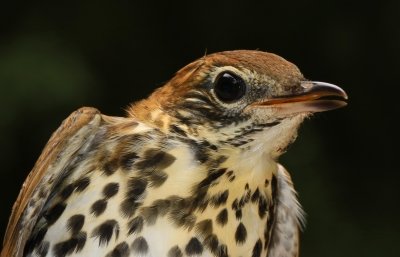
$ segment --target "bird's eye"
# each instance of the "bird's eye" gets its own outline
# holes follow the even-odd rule
[[[229,103],[240,100],[244,96],[246,92],[246,85],[242,78],[236,75],[229,72],[224,72],[219,74],[214,83],[214,88],[215,94],[218,98],[220,100],[224,102]]]

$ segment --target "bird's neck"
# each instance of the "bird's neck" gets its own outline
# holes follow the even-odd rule
[[[144,124],[150,127],[157,129],[161,131],[166,132],[168,129],[169,124],[171,124],[171,116],[164,112],[161,107],[159,102],[155,100],[154,96],[149,98],[145,99],[135,103],[128,108],[127,113],[128,117],[134,118]]]
[[[178,141],[188,144],[191,149],[195,149],[193,158],[206,170],[216,167],[210,167],[217,163],[218,165],[235,171],[235,178],[239,181],[245,182],[257,188],[256,184],[267,179],[271,179],[277,169],[277,156],[281,154],[283,148],[295,138],[297,128],[304,117],[298,117],[291,120],[281,122],[275,126],[271,127],[259,127],[249,123],[242,124],[242,127],[247,129],[238,128],[233,125],[222,128],[218,131],[212,128],[203,126],[189,126],[162,108],[161,104],[156,97],[151,97],[134,104],[128,111],[128,114],[138,120],[150,127],[156,129],[169,138],[174,138]],[[258,132],[260,128],[264,130],[253,135],[248,131],[252,129]],[[243,132],[246,136],[239,135],[238,132]],[[221,158],[224,162],[218,163]]]

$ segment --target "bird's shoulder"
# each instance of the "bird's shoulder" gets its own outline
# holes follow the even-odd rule
[[[129,134],[132,127],[137,127],[139,124],[135,119],[131,118],[112,117],[101,114],[99,110],[89,107],[84,107],[75,111],[64,120],[58,129],[54,132],[44,148],[34,167],[29,174],[24,183],[17,199],[13,207],[9,222],[4,239],[1,257],[12,256],[20,257],[23,253],[24,246],[37,221],[38,214],[42,213],[45,205],[52,196],[56,187],[67,177],[72,175],[72,173],[80,169],[74,169],[78,164],[90,156],[95,157],[104,146],[101,146],[104,142],[116,135],[120,135]]]

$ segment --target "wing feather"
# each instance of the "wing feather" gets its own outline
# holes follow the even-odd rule
[[[276,202],[274,208],[274,219],[271,230],[271,238],[269,243],[267,256],[270,257],[278,256],[291,257],[297,257],[299,254],[299,237],[300,229],[303,225],[305,221],[304,214],[298,201],[296,192],[295,192],[291,178],[289,174],[283,166],[278,165],[278,170],[276,175],[277,179],[277,183]]]
[[[23,184],[22,188],[12,210],[3,243],[3,248],[1,253],[1,257],[8,257],[10,256],[21,257],[27,240],[37,220],[38,215],[42,210],[52,190],[65,176],[66,167],[73,165],[83,156],[79,152],[86,151],[96,143],[95,136],[104,124],[110,117],[102,116],[100,112],[94,108],[84,107],[72,113],[53,134],[41,154],[34,167]]]

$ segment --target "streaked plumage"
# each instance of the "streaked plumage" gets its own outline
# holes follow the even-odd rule
[[[289,174],[276,160],[295,138],[297,129],[303,120],[312,113],[337,108],[345,105],[346,94],[339,88],[330,84],[306,81],[296,66],[275,55],[263,52],[243,50],[217,53],[206,56],[181,69],[176,76],[146,99],[129,106],[127,117],[112,117],[103,115],[94,108],[82,108],[70,115],[53,135],[26,181],[14,206],[3,245],[2,257],[9,256],[169,256],[254,256],[298,256],[299,230],[302,214]]]

